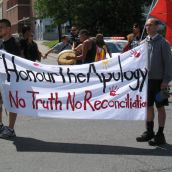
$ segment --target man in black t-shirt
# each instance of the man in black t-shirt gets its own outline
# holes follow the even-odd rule
[[[42,54],[39,50],[36,42],[33,41],[33,34],[30,26],[26,25],[24,25],[22,29],[23,38],[20,41],[21,49],[22,53],[22,57],[28,60],[34,61],[38,60],[36,61],[41,61]]]
[[[2,42],[0,46],[0,49],[2,49],[8,52],[9,53],[19,56],[21,56],[20,44],[13,36],[12,38],[11,31],[11,24],[9,20],[5,19],[1,19],[0,22],[0,37],[2,38]],[[8,126],[4,126],[2,122],[2,99],[0,94],[0,137],[3,138],[11,138],[16,136],[15,134],[14,127],[17,116],[17,114],[12,112],[9,112],[9,124]]]
[[[2,41],[0,48],[1,49],[2,49],[11,54],[18,55],[16,56],[21,56],[20,45],[20,43],[13,37],[12,37],[7,40]]]
[[[36,42],[33,41],[33,35],[30,35],[27,42],[27,46],[25,48],[24,54],[24,58],[31,61],[39,61],[40,63],[42,55],[41,53],[40,53],[37,45]]]

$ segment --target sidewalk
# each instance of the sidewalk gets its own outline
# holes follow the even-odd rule
[[[57,54],[55,53],[50,53],[47,58],[49,59],[43,59],[42,57],[41,63],[48,64],[53,64],[53,65],[57,64],[56,57],[57,59]],[[41,53],[44,55],[49,49],[47,46],[43,45],[43,42],[47,41],[45,40],[41,41],[35,40],[35,42],[36,42]]]

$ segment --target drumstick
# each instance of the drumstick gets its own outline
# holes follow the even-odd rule
[[[75,50],[75,42],[73,42],[72,46],[72,50]]]

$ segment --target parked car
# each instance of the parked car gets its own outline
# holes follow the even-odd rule
[[[116,56],[122,53],[124,48],[128,42],[127,40],[119,39],[113,39],[107,38],[109,39],[105,38],[104,40],[110,50],[111,54],[112,52],[112,57]],[[110,58],[108,53],[107,52],[106,58]]]

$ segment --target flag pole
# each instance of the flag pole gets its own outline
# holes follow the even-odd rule
[[[146,21],[147,21],[153,8],[155,0],[152,0],[152,2],[147,16],[146,19],[142,32],[140,40],[141,41],[143,37],[145,30],[146,25]],[[159,0],[157,0],[156,4],[158,1]]]

